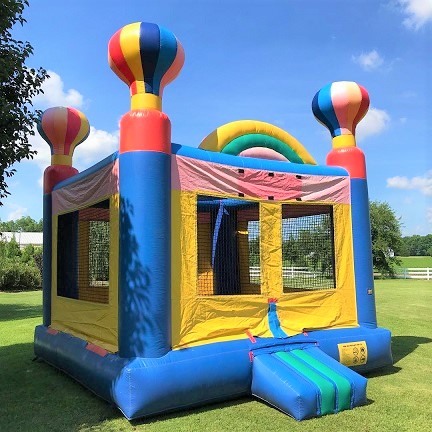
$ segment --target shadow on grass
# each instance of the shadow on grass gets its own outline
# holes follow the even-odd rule
[[[152,424],[166,421],[172,419],[186,417],[215,410],[219,410],[223,408],[238,406],[240,405],[249,403],[258,399],[256,399],[251,396],[249,397],[245,396],[237,399],[233,399],[217,403],[212,403],[192,408],[185,408],[171,411],[165,414],[161,414],[149,417],[132,420],[130,422],[131,425],[136,427],[141,425]]]
[[[1,370],[0,379],[0,400],[8,402],[0,405],[0,431],[4,432],[21,431],[43,432],[50,431],[75,432],[82,429],[97,425],[106,420],[119,418],[123,417],[117,409],[103,401],[65,374],[41,361],[32,361],[34,356],[32,343],[27,343],[0,347]]]
[[[42,306],[40,305],[31,306],[27,304],[0,304],[0,322],[5,321],[19,320],[23,319],[41,317],[42,315]]]
[[[129,430],[129,423],[116,408],[98,397],[67,375],[41,360],[34,361],[33,343],[26,343],[0,347],[0,357],[2,361],[2,367],[0,377],[0,400],[8,401],[8,404],[0,404],[0,431],[5,432],[19,431],[46,432],[75,432],[79,430],[90,430],[108,420],[119,420],[125,429],[120,430]],[[237,406],[252,402],[253,398],[244,397],[242,398],[189,409],[174,411],[164,414],[130,421],[130,431],[136,427],[165,422],[175,418],[180,418],[221,409],[221,408]]]
[[[405,357],[411,353],[420,345],[430,343],[432,342],[432,339],[427,337],[407,336],[392,336],[392,350],[394,362],[395,364]]]
[[[391,375],[399,372],[402,368],[397,366],[397,363],[402,359],[412,353],[419,345],[424,344],[431,343],[432,339],[427,337],[407,336],[392,336],[392,350],[393,360],[394,364],[363,374],[368,378],[377,377],[387,375]]]
[[[393,365],[389,365],[369,372],[363,373],[361,374],[364,376],[369,379],[371,378],[384,376],[391,375],[398,373],[402,368]]]

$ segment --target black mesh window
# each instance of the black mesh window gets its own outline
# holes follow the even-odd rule
[[[260,236],[259,203],[243,200],[204,196],[198,196],[197,206],[198,291],[197,295],[227,295],[260,294]]]
[[[105,200],[87,208],[58,216],[57,274],[57,292],[59,296],[100,303],[109,303],[109,261],[110,241],[109,200]]]
[[[316,205],[297,205],[283,204],[282,209],[282,258],[283,262],[282,275],[284,292],[307,290],[331,289],[336,287],[335,274],[333,212],[332,206]]]

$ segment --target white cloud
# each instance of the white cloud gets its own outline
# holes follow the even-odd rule
[[[398,4],[402,9],[403,13],[408,16],[404,19],[403,23],[407,28],[411,29],[418,30],[422,27],[429,22],[432,22],[432,0],[398,0]]]
[[[376,108],[370,108],[366,115],[358,125],[356,129],[356,137],[358,141],[363,141],[367,136],[377,135],[381,133],[388,128],[391,121],[389,114],[385,110],[381,110]]]
[[[28,209],[24,207],[14,204],[8,204],[8,208],[9,207],[13,210],[8,214],[7,219],[8,221],[13,220],[20,219],[20,218],[28,213]]]
[[[378,68],[384,64],[384,60],[376,50],[373,50],[367,53],[362,53],[358,56],[352,56],[352,60],[356,63],[360,65],[365,71],[370,71]]]
[[[387,179],[387,187],[400,189],[407,190],[417,190],[423,194],[427,196],[432,196],[432,170],[422,176],[418,176],[410,178],[403,176],[397,176]]]
[[[99,130],[91,126],[89,137],[75,149],[73,160],[73,166],[81,171],[100,161],[111,154],[118,149],[119,131],[111,133],[103,130]],[[30,138],[30,143],[33,149],[37,151],[37,155],[28,163],[36,163],[42,171],[50,164],[51,158],[50,147],[42,138],[36,130],[35,135]],[[42,187],[43,178],[41,177],[38,182]]]
[[[42,138],[39,134],[36,128],[34,128],[35,134],[34,136],[30,137],[29,142],[31,144],[32,150],[36,150],[37,153],[32,160],[30,160],[31,163],[35,163],[43,169],[50,164],[51,155],[49,146]]]
[[[84,100],[82,95],[77,90],[73,89],[64,90],[64,83],[61,77],[56,73],[50,70],[47,72],[50,76],[43,84],[41,89],[45,92],[33,97],[33,103],[38,107],[43,108],[47,108],[55,106],[70,106],[78,108],[82,106]]]
[[[118,149],[119,135],[119,130],[112,133],[103,130],[99,130],[91,126],[90,129],[90,134],[86,141],[85,141],[77,147],[75,151],[74,166],[79,169],[86,168],[98,162],[102,159],[108,156]]]
[[[73,166],[81,171],[98,162],[118,149],[119,134],[118,130],[111,133],[91,126],[89,137],[75,149],[73,161]],[[65,106],[82,107],[84,100],[83,95],[74,89],[69,89],[65,90],[65,86],[61,77],[53,71],[49,70],[50,78],[44,82],[43,87],[44,93],[35,97],[33,101],[39,108],[45,108],[55,106]],[[37,153],[29,163],[36,163],[42,171],[50,165],[51,155],[49,145],[41,138],[35,126],[35,135],[30,137],[29,141],[32,147]],[[39,184],[42,185],[43,179],[39,178]]]

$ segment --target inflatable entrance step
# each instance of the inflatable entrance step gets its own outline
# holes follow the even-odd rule
[[[252,373],[252,394],[265,401],[298,420],[321,416],[353,408],[366,403],[366,391],[367,379],[348,368],[327,355],[317,347],[313,346],[300,349],[295,349],[288,351],[254,353]]]

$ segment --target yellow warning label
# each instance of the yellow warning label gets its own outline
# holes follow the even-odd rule
[[[340,363],[341,363],[347,366],[354,366],[366,364],[368,355],[367,350],[367,345],[365,341],[358,341],[360,342],[344,343],[338,344],[339,355]]]

